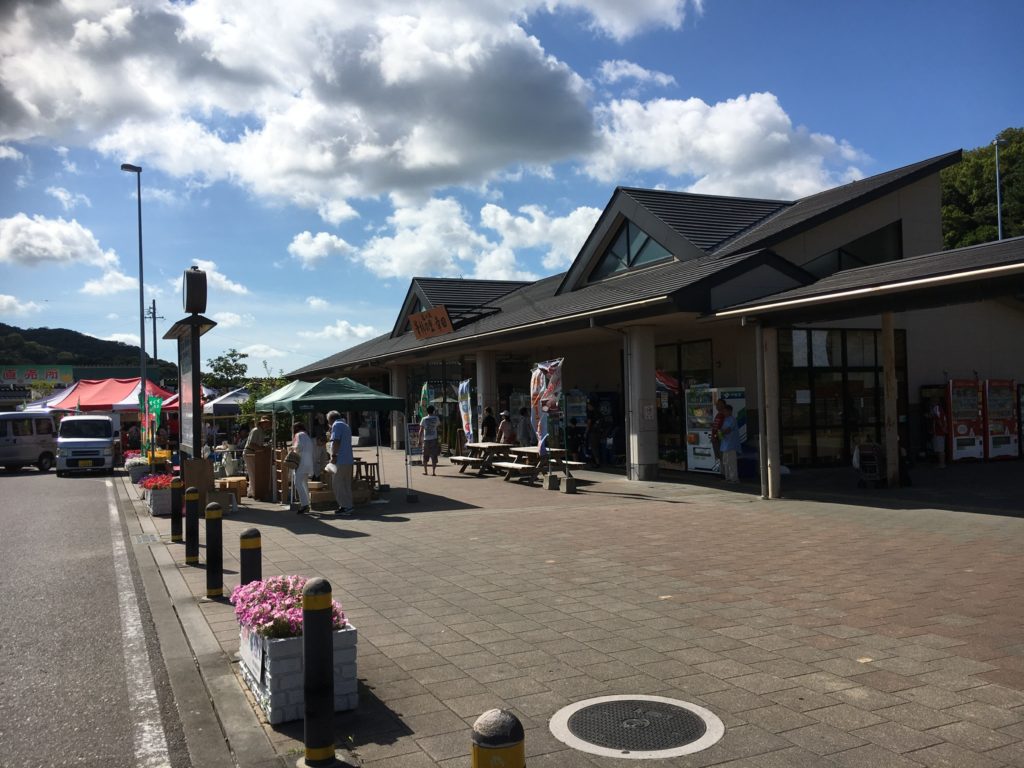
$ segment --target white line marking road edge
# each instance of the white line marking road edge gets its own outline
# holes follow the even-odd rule
[[[129,709],[133,720],[135,757],[139,768],[170,768],[170,761],[141,620],[133,582],[129,568],[125,541],[123,535],[112,481],[106,480],[108,507],[114,558],[114,566],[121,618],[121,625]]]

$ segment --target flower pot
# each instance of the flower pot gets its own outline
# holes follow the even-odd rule
[[[269,639],[240,626],[240,672],[270,724],[304,719],[303,637]],[[333,631],[334,707],[335,712],[355,709],[358,704],[356,669],[357,629],[349,624],[345,629]]]
[[[127,467],[127,470],[132,483],[138,483],[141,478],[150,473],[151,469],[149,465],[132,465]]]
[[[150,513],[154,516],[167,516],[171,515],[172,509],[171,497],[172,491],[169,489],[152,489],[147,492]]]

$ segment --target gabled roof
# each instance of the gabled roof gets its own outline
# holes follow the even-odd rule
[[[631,188],[620,188],[623,193],[644,207],[678,233],[703,251],[709,252],[718,244],[793,204],[786,201],[718,196],[669,191]]]
[[[530,283],[522,281],[484,280],[448,278],[414,277],[398,315],[391,336],[399,336],[405,332],[409,315],[418,302],[423,309],[430,309],[441,305],[445,306],[454,327],[459,327],[496,311],[491,305],[494,300]]]
[[[961,149],[913,164],[802,198],[791,205],[781,208],[763,222],[723,243],[714,250],[721,254],[737,253],[763,247],[769,247],[810,229],[903,187],[937,173],[944,168],[958,163],[963,155]]]
[[[769,317],[798,312],[816,312],[808,307],[845,304],[857,315],[871,314],[876,311],[870,302],[881,295],[897,311],[901,308],[893,297],[899,294],[932,292],[933,306],[949,303],[947,297],[965,300],[1014,294],[1024,290],[1024,236],[1006,240],[927,254],[841,271],[823,278],[812,284],[777,293],[763,299],[741,303],[717,312],[718,317],[752,316]],[[974,296],[972,291],[983,284],[987,286],[982,297]]]

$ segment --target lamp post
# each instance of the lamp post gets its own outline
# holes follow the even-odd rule
[[[147,444],[151,443],[148,436],[149,425],[147,385],[146,387],[147,369],[145,347],[145,317],[144,294],[142,233],[141,198],[141,167],[123,162],[121,166],[121,171],[135,173],[137,181],[137,205],[139,269],[139,284],[140,356],[140,391],[142,400],[140,406],[140,415],[143,419],[144,432]]]
[[[998,137],[993,142],[995,149],[995,167],[996,185],[997,207],[997,230],[998,240],[1003,240],[1003,235],[1001,208],[1001,188],[1000,179],[999,156],[999,147],[1002,142]]]

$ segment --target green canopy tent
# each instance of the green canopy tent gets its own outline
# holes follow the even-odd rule
[[[315,382],[293,381],[256,401],[255,412],[269,412],[273,413],[284,412],[290,412],[290,404],[294,398],[305,392],[314,386]]]

